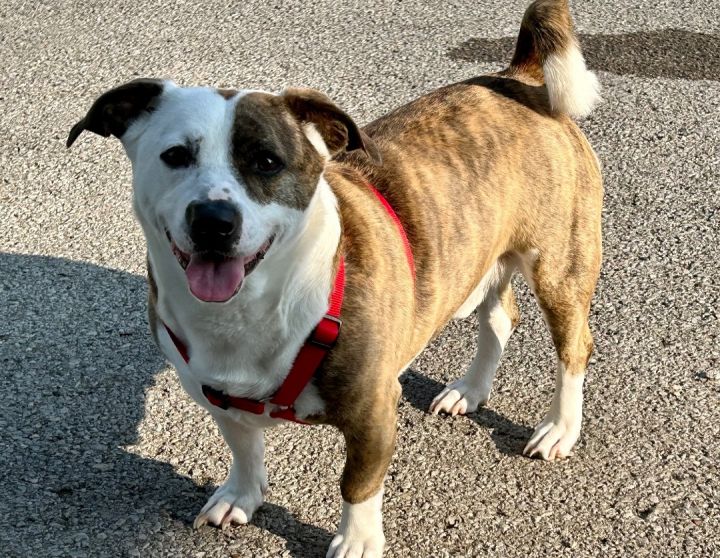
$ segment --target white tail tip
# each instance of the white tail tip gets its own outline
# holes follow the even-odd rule
[[[543,71],[548,92],[550,103],[553,110],[567,114],[573,117],[580,118],[587,116],[600,100],[600,86],[596,75],[587,69],[583,56],[577,45],[573,43],[563,52],[548,55],[543,66]]]

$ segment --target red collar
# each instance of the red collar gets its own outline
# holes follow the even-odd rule
[[[270,412],[269,417],[309,424],[296,416],[294,406],[296,399],[307,385],[329,352],[335,345],[339,336],[342,322],[340,316],[345,286],[345,259],[341,257],[330,297],[328,311],[305,341],[294,361],[290,371],[278,390],[269,399],[257,400],[233,396],[207,385],[202,385],[202,392],[210,403],[223,409],[233,408],[260,415],[265,414],[265,403],[278,407]],[[415,270],[412,250],[399,218],[382,194],[368,183],[369,187],[383,205],[397,227],[403,242],[408,262],[414,278]],[[163,324],[184,362],[189,363],[190,357],[187,347],[164,322]]]

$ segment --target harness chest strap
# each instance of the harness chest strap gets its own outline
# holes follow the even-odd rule
[[[222,409],[233,408],[260,415],[264,414],[266,402],[278,407],[270,412],[270,417],[309,424],[296,416],[294,406],[295,402],[338,339],[342,322],[340,318],[345,286],[345,259],[341,257],[330,297],[328,310],[303,345],[295,359],[288,375],[278,390],[268,400],[257,400],[233,396],[207,385],[202,385],[202,392],[210,403]],[[414,279],[415,273],[413,254],[402,224],[394,211],[382,194],[368,183],[369,187],[379,200],[394,222],[402,239],[408,262]],[[179,353],[185,362],[189,363],[190,356],[187,347],[164,322],[165,328]]]
[[[233,396],[207,385],[202,385],[202,392],[210,403],[222,409],[233,408],[260,415],[265,414],[265,401],[278,407],[270,412],[270,417],[288,420],[304,424],[308,424],[296,416],[293,405],[339,337],[341,324],[340,315],[344,293],[345,281],[345,273],[344,258],[341,258],[336,275],[328,310],[300,349],[286,378],[278,390],[267,400],[257,400]],[[167,332],[184,361],[189,364],[189,355],[187,347],[167,325],[163,323]]]

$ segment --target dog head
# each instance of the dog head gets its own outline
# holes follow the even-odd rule
[[[308,89],[287,89],[278,94],[255,91],[220,90],[209,88],[182,88],[167,80],[138,79],[109,91],[97,99],[85,117],[72,128],[67,141],[68,148],[85,129],[105,137],[113,135],[121,140],[133,167],[134,208],[151,246],[171,251],[186,276],[191,293],[202,302],[223,302],[231,299],[274,244],[283,242],[300,232],[304,215],[315,193],[327,161],[342,151],[363,150],[374,162],[379,162],[378,150],[347,114],[321,93]]]

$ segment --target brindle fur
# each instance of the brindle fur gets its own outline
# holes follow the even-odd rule
[[[544,81],[542,65],[545,61],[545,53],[566,49],[574,39],[568,31],[572,29],[572,22],[568,0],[541,0],[532,4],[526,11],[522,21],[514,55],[507,73],[512,74],[521,79],[530,79],[540,84]]]
[[[601,261],[600,218],[603,190],[596,156],[576,124],[566,116],[552,114],[544,85],[532,85],[534,75],[526,76],[527,84],[514,79],[523,69],[514,67],[504,75],[477,78],[437,90],[373,122],[364,129],[380,151],[384,164],[378,168],[358,154],[340,156],[326,168],[326,177],[338,197],[343,227],[343,249],[347,263],[348,277],[342,336],[317,379],[328,411],[321,421],[337,425],[346,436],[347,461],[341,487],[344,500],[359,503],[379,490],[394,448],[396,405],[400,390],[396,374],[443,328],[495,262],[501,257],[512,262],[535,250],[537,255],[530,277],[538,302],[546,317],[560,361],[572,372],[582,373],[593,346],[586,320]],[[389,218],[364,183],[369,182],[384,194],[404,225],[415,257],[416,277],[414,288],[400,239]],[[498,293],[514,327],[520,318],[510,286]]]
[[[299,128],[296,121],[283,98],[265,93],[258,92],[245,95],[236,105],[232,142],[232,152],[233,166],[242,179],[250,196],[258,202],[264,204],[275,202],[302,210],[307,207],[315,191],[318,178],[326,161],[315,149]],[[280,158],[285,168],[285,172],[267,176],[255,172],[252,168],[254,158],[264,151],[269,151]]]

